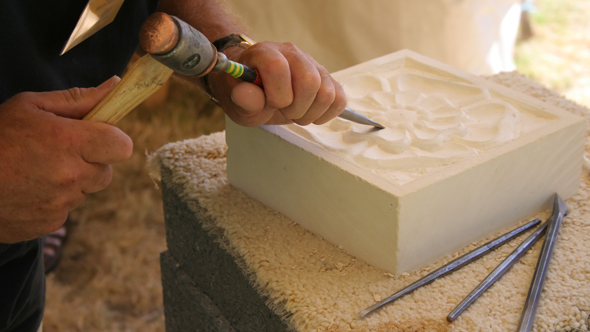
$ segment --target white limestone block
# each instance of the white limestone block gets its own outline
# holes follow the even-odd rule
[[[386,129],[380,131],[337,118],[322,126],[264,126],[248,129],[226,120],[227,164],[230,183],[274,210],[279,211],[299,224],[368,263],[392,273],[399,273],[423,267],[492,233],[512,226],[549,206],[555,192],[565,199],[572,196],[578,189],[582,167],[585,133],[585,124],[581,118],[527,96],[412,52],[404,50],[335,73],[334,77],[343,85],[349,100],[349,107],[384,125]]]

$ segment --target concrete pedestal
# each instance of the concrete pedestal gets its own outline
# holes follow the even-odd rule
[[[510,331],[516,329],[542,243],[532,248],[512,269],[453,323],[446,322],[446,315],[524,239],[524,235],[475,262],[399,300],[364,319],[357,316],[359,311],[399,290],[436,268],[507,230],[492,234],[422,269],[396,275],[370,265],[308,231],[279,213],[268,208],[229,184],[226,169],[226,149],[223,133],[165,145],[151,157],[152,170],[161,176],[166,224],[168,250],[162,254],[162,277],[167,331],[274,331],[351,331],[360,332],[383,331]],[[571,212],[564,220],[554,252],[535,322],[535,331],[588,330],[590,323],[590,205],[590,178],[584,172],[579,191],[566,202]],[[515,74],[506,74],[494,77],[495,81],[511,86],[579,115],[590,121],[590,112]],[[526,218],[523,223],[535,217],[547,219],[549,210]],[[590,140],[586,139],[586,153],[590,153]]]
[[[205,332],[254,331],[286,331],[287,327],[278,316],[265,305],[267,299],[259,295],[239,267],[237,262],[220,244],[220,237],[203,229],[201,218],[209,218],[203,213],[194,213],[176,193],[178,189],[163,180],[162,185],[168,251],[161,254],[162,278],[167,332],[201,331]],[[163,179],[169,178],[167,170],[163,168]]]

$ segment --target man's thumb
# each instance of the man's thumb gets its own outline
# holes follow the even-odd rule
[[[245,82],[240,82],[232,89],[231,94],[231,99],[235,104],[244,110],[239,114],[246,117],[251,116],[262,111],[265,105],[265,96],[263,90],[259,87],[253,84]]]
[[[59,116],[76,119],[80,119],[99,103],[113,88],[120,80],[119,76],[114,76],[95,88],[73,88],[66,90],[62,90],[42,93],[35,104],[41,109],[55,114]]]

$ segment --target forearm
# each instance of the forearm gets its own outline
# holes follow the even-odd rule
[[[162,0],[160,5],[159,10],[175,16],[186,22],[201,32],[212,42],[233,33],[246,33],[244,25],[238,17],[232,13],[227,3],[222,0]]]

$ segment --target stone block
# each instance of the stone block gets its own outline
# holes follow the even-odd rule
[[[577,192],[581,175],[585,133],[585,125],[582,119],[567,112],[515,91],[409,51],[400,51],[338,72],[333,75],[343,86],[349,99],[349,107],[384,125],[386,129],[380,131],[337,118],[324,125],[240,127],[227,120],[226,127],[228,177],[230,183],[271,208],[280,212],[306,228],[368,263],[393,273],[400,273],[423,267],[488,235],[524,220],[540,210],[548,208],[555,192],[565,199]]]

